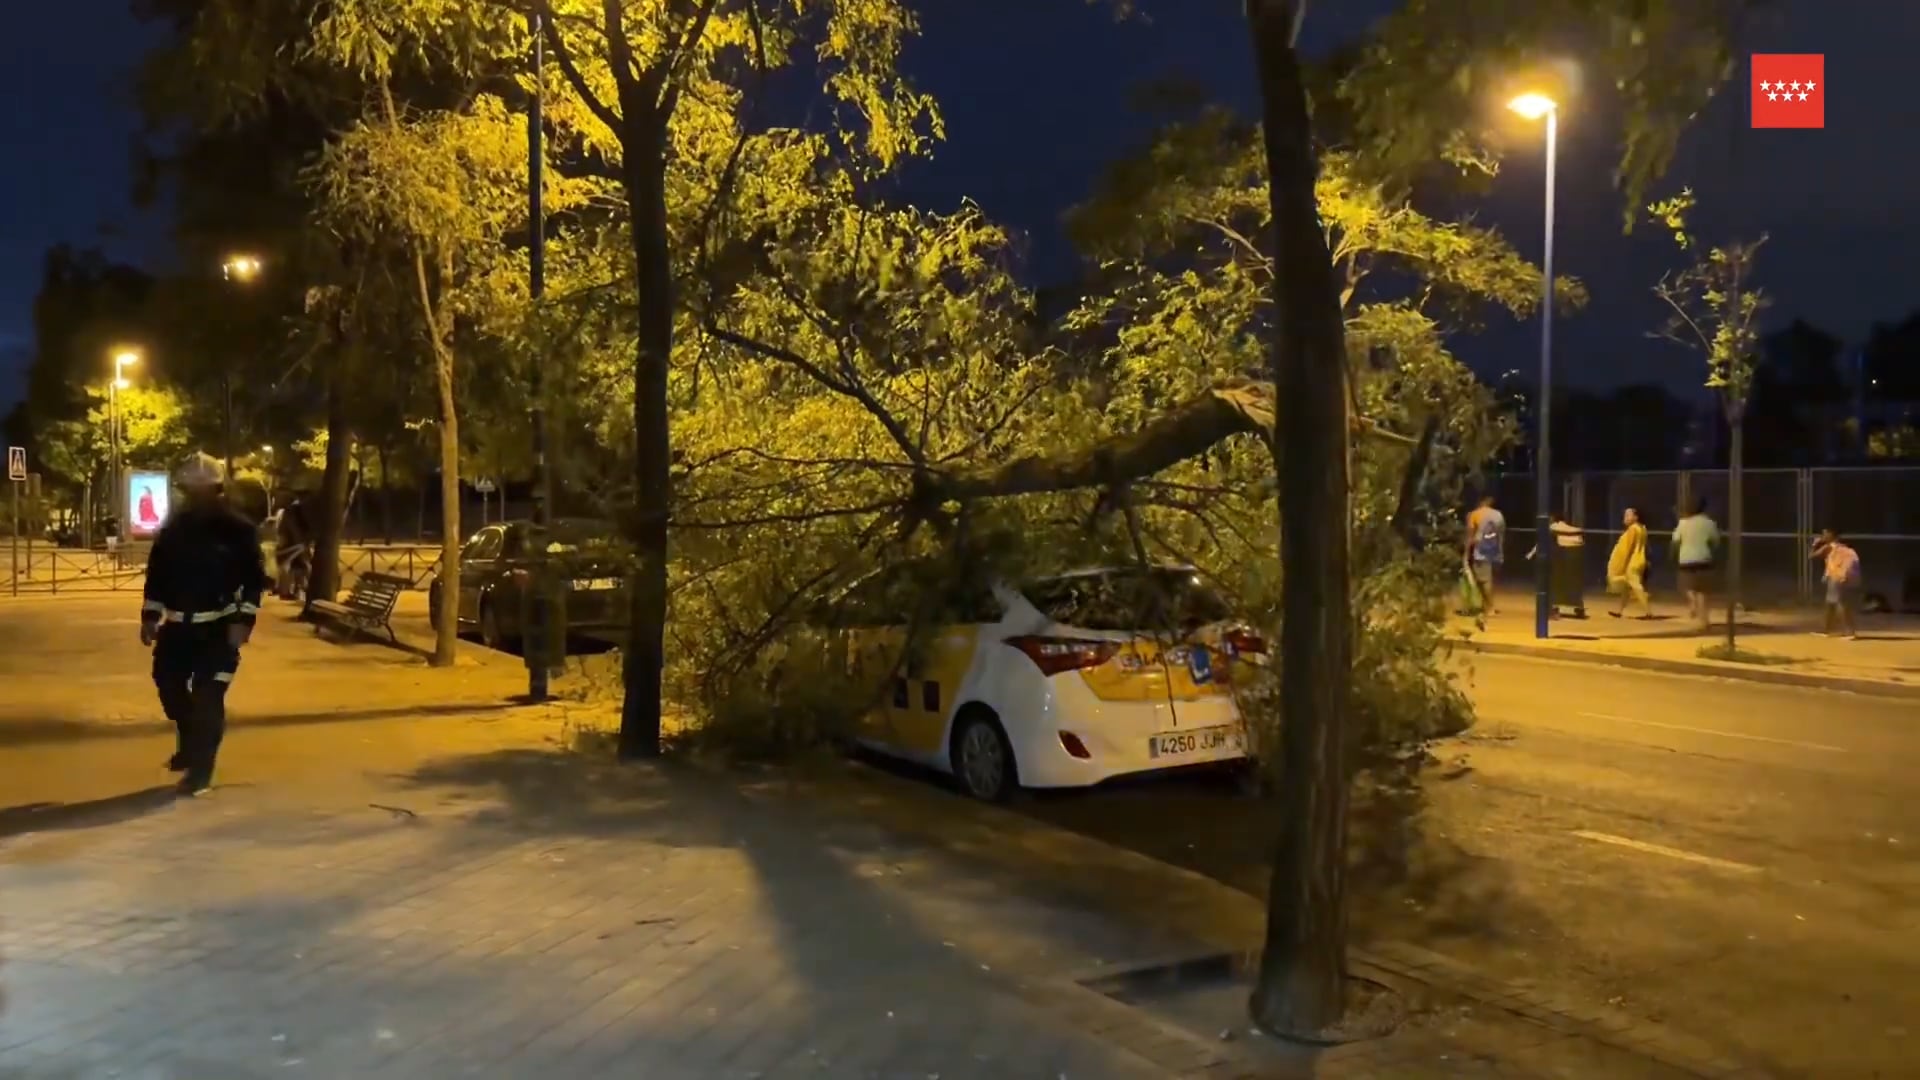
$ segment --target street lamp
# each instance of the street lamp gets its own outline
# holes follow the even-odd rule
[[[124,374],[127,368],[137,365],[141,358],[137,350],[124,348],[116,351],[112,358],[112,372],[109,383],[110,474],[112,499],[110,510],[116,521],[115,538],[119,536],[118,517],[124,507],[120,458],[120,425],[117,408],[118,391],[130,388],[130,382]]]
[[[231,375],[231,357],[226,357],[222,363],[224,475],[231,479],[233,469],[233,447],[234,443]],[[262,273],[263,265],[261,259],[250,254],[236,253],[227,257],[222,264],[223,276],[229,281],[242,285],[250,284]]]
[[[1527,120],[1545,120],[1545,164],[1543,286],[1539,382],[1536,405],[1536,448],[1534,464],[1536,483],[1535,550],[1535,638],[1548,638],[1551,612],[1551,576],[1554,551],[1551,524],[1550,440],[1552,315],[1554,298],[1553,255],[1558,103],[1543,94],[1528,92],[1511,99],[1507,107]]]

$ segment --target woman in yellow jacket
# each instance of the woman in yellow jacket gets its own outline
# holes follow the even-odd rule
[[[1624,530],[1611,551],[1608,566],[1608,589],[1620,596],[1619,607],[1608,613],[1617,618],[1623,616],[1629,601],[1637,601],[1643,609],[1642,618],[1652,618],[1650,601],[1644,583],[1648,560],[1647,555],[1648,534],[1635,508],[1626,508],[1623,517]]]

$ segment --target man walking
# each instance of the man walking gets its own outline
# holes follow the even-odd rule
[[[225,728],[224,698],[237,669],[240,651],[252,634],[265,582],[264,560],[254,527],[228,507],[223,496],[223,471],[219,461],[197,453],[175,475],[184,500],[163,525],[149,554],[141,622],[141,641],[153,649],[153,675],[163,710],[177,729],[176,751],[167,767],[183,774],[178,790],[196,796],[211,789],[215,761]]]
[[[1493,585],[1495,572],[1503,560],[1506,523],[1503,514],[1495,506],[1495,498],[1490,494],[1481,497],[1477,507],[1468,517],[1463,554],[1463,559],[1479,596],[1480,608],[1477,623],[1484,629],[1486,617],[1497,614]]]
[[[1680,585],[1688,600],[1689,613],[1703,631],[1710,627],[1710,593],[1713,574],[1722,539],[1717,524],[1707,513],[1707,500],[1702,497],[1695,501],[1693,512],[1677,523],[1673,536]]]
[[[1855,616],[1859,601],[1861,577],[1861,561],[1856,550],[1842,540],[1834,529],[1823,529],[1813,548],[1812,557],[1823,560],[1823,580],[1825,584],[1825,618],[1822,636],[1830,636],[1836,631],[1836,622],[1848,640],[1858,640]]]

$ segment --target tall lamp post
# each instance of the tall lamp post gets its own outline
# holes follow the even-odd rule
[[[131,385],[124,372],[139,362],[141,356],[135,349],[121,349],[113,357],[112,374],[108,384],[109,399],[110,471],[112,499],[110,510],[116,523],[113,535],[118,540],[121,530],[120,514],[125,510],[121,466],[120,423],[117,406],[118,391]]]
[[[1535,404],[1537,448],[1534,457],[1536,485],[1535,546],[1535,638],[1548,639],[1552,608],[1551,585],[1552,563],[1555,553],[1551,525],[1550,422],[1552,387],[1551,347],[1554,292],[1553,261],[1556,162],[1557,158],[1557,102],[1541,93],[1525,93],[1509,101],[1509,109],[1530,120],[1545,119],[1545,162],[1543,288],[1538,392]]]
[[[529,646],[526,650],[529,700],[544,701],[549,697],[549,669],[553,618],[545,550],[551,539],[553,484],[547,449],[542,362],[536,355],[529,371],[531,445],[535,475],[533,519],[539,549],[534,552],[537,572],[528,605]],[[543,141],[544,68],[543,19],[537,12],[527,16],[532,46],[534,88],[529,107],[527,128],[529,183],[528,206],[529,274],[529,295],[536,309],[544,294]]]
[[[221,366],[223,405],[222,413],[224,474],[230,485],[233,472],[233,456],[234,443],[231,358],[223,358]],[[223,276],[229,281],[244,286],[252,283],[262,270],[261,260],[253,255],[235,254],[227,258],[222,264]]]

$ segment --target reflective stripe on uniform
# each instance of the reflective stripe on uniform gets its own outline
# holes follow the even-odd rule
[[[202,624],[216,622],[236,614],[238,609],[233,604],[224,608],[211,611],[190,613],[170,610],[166,610],[163,617],[166,622],[176,623]]]
[[[235,672],[223,672],[213,672],[212,681],[220,683],[231,683],[234,677]]]
[[[148,600],[143,602],[142,607],[142,613],[151,613],[164,615],[166,611],[164,604],[154,600]]]
[[[239,614],[246,615],[253,615],[258,613],[259,607],[256,605],[248,603],[240,603],[236,609]]]

